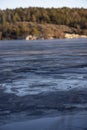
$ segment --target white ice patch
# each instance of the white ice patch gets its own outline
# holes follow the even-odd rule
[[[67,91],[71,89],[80,89],[87,88],[87,83],[86,79],[83,79],[81,75],[79,76],[77,77],[79,78],[73,77],[76,75],[68,75],[68,77],[64,79],[50,78],[43,77],[37,76],[28,76],[26,79],[16,80],[10,83],[6,83],[3,85],[2,85],[4,88],[4,92],[7,93],[13,93],[17,95],[18,96],[33,95],[47,92],[54,91]]]

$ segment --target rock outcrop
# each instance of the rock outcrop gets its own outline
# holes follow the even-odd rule
[[[87,38],[87,35],[85,35],[73,34],[66,33],[65,36],[65,38],[69,38],[67,39],[74,38]]]

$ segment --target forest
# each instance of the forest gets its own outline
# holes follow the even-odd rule
[[[69,33],[83,34],[87,35],[87,9],[81,8],[69,8],[65,7],[61,8],[42,8],[34,7],[30,7],[28,8],[20,8],[12,9],[0,10],[0,39],[20,39],[24,38],[28,35],[42,35],[46,36],[46,35],[54,33],[55,38],[62,38],[64,34],[64,33],[68,32]]]

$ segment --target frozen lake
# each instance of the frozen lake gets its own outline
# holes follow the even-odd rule
[[[69,123],[67,116],[70,115],[70,121],[72,118],[72,130],[74,129],[73,122],[78,126],[78,130],[82,130],[87,129],[87,125],[84,126],[84,122],[87,118],[87,39],[65,39],[63,40],[49,40],[25,41],[21,40],[17,41],[0,41],[0,125],[4,124],[13,123],[11,126],[7,125],[0,127],[0,130],[4,129],[8,130],[14,126],[14,122],[20,121],[29,120],[33,118],[40,118],[45,116],[47,117],[57,115],[60,123],[61,120],[60,117],[64,119],[64,124],[61,122],[60,126],[57,126],[56,128],[61,127],[61,130],[63,129],[63,125],[67,130],[71,130],[67,127]],[[34,130],[33,123],[37,121],[39,125],[39,120],[35,120],[29,124],[29,128],[32,126],[30,130]],[[78,116],[75,114],[82,111],[82,116]],[[77,124],[82,117],[82,124]],[[50,122],[46,124],[48,124],[47,128],[51,128]],[[44,119],[41,119],[41,123],[44,125]],[[20,126],[21,129],[22,127],[20,122],[17,126]],[[75,121],[72,115],[74,111]],[[67,118],[67,125],[65,127],[66,120],[65,119]],[[46,118],[47,122],[51,120]],[[27,122],[25,121],[24,124],[27,125]],[[54,124],[53,126],[55,130],[56,130]],[[40,127],[38,124],[37,129]],[[52,117],[52,122],[54,123]],[[19,129],[19,127],[16,128]]]
[[[13,93],[16,95],[20,96],[31,95],[55,91],[59,91],[63,90],[67,91],[74,88],[79,89],[87,88],[87,39],[74,39],[70,40],[66,39],[64,40],[55,40],[47,41],[49,40],[37,41],[0,41],[0,89],[3,89],[5,93]]]

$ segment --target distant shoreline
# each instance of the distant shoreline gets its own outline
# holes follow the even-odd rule
[[[87,35],[84,35],[74,34],[67,33],[63,36],[65,37],[61,39],[70,39],[77,38],[75,39],[80,38],[87,38]],[[39,38],[35,36],[29,35],[24,39],[29,40],[45,40],[45,38],[44,37],[40,38]],[[55,39],[55,38],[51,36],[46,39],[50,40]],[[60,38],[59,37],[59,39],[60,39]]]
[[[50,40],[63,39],[87,39],[87,35],[83,35],[75,34],[67,34],[69,33],[65,34],[65,37],[63,38],[55,38],[51,37],[47,38],[41,37],[43,38],[38,38],[34,36],[28,35],[26,38],[22,39],[1,39],[0,41],[10,40],[8,41],[15,40],[24,40],[29,41],[42,40]],[[28,38],[31,37],[30,39]]]
[[[85,34],[87,38],[87,13],[87,9],[72,8],[72,9],[66,7],[60,8],[44,8],[30,7],[28,8],[20,8],[14,9],[0,10],[1,17],[0,24],[0,39],[27,39],[31,40],[42,39],[52,39],[59,38],[57,39],[66,38],[73,38],[84,37]],[[74,35],[72,36],[65,36],[65,34]],[[75,36],[78,35],[80,36]]]

